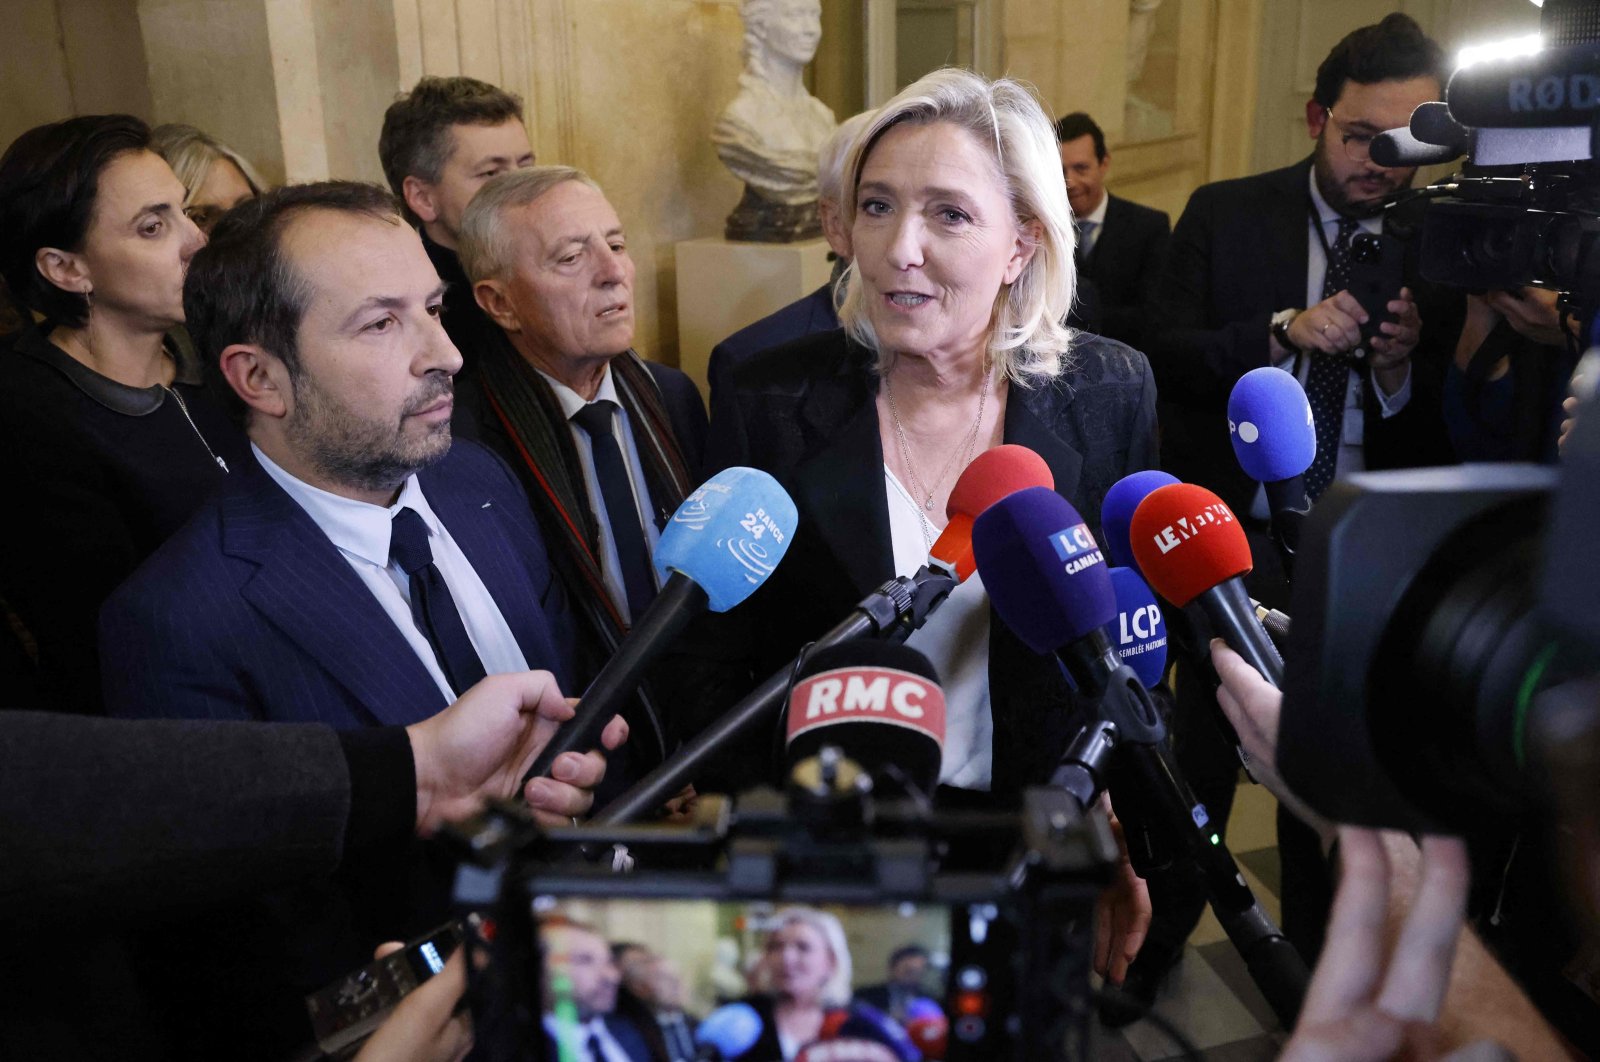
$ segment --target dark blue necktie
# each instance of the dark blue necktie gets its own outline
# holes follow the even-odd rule
[[[590,437],[594,466],[611,534],[617,553],[631,619],[636,624],[658,592],[650,568],[650,557],[629,474],[613,428],[615,404],[607,399],[589,403],[571,418]]]
[[[1306,391],[1312,413],[1316,440],[1316,455],[1304,478],[1308,500],[1315,501],[1334,478],[1343,429],[1350,370],[1349,363],[1344,357],[1313,352],[1308,372]],[[1339,218],[1337,235],[1330,250],[1323,289],[1323,299],[1331,297],[1348,286],[1351,260],[1351,238],[1360,227],[1356,220]]]
[[[390,558],[408,575],[412,616],[415,624],[428,640],[451,688],[459,695],[485,677],[487,671],[471,642],[448,587],[433,561],[427,527],[420,515],[412,508],[403,508],[393,518],[391,528]]]

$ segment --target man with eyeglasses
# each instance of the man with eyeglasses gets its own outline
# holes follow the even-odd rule
[[[1287,168],[1201,187],[1194,192],[1174,230],[1156,300],[1148,350],[1160,390],[1164,469],[1214,490],[1247,520],[1256,568],[1249,586],[1255,597],[1287,609],[1287,586],[1264,528],[1267,509],[1259,487],[1245,477],[1232,452],[1225,403],[1234,384],[1245,372],[1269,364],[1297,374],[1311,399],[1319,454],[1305,478],[1313,500],[1336,477],[1367,469],[1436,464],[1451,461],[1439,407],[1443,368],[1460,319],[1459,298],[1430,294],[1408,261],[1405,286],[1387,306],[1394,317],[1369,344],[1360,337],[1366,314],[1348,289],[1352,237],[1396,228],[1381,215],[1388,199],[1412,185],[1415,169],[1380,167],[1369,158],[1373,135],[1406,124],[1416,105],[1440,98],[1445,72],[1442,51],[1409,16],[1398,13],[1346,35],[1322,61],[1305,115],[1313,155]],[[1280,824],[1285,929],[1311,962],[1319,949],[1329,891],[1313,839],[1308,860],[1296,854],[1308,831]],[[1175,889],[1167,895],[1151,883],[1154,920],[1148,942],[1127,979],[1137,986],[1176,957],[1204,902],[1199,889]],[[1180,724],[1180,760],[1215,820],[1226,822],[1238,764],[1203,734],[1184,735]]]

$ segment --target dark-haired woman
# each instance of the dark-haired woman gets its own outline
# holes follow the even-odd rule
[[[7,517],[0,521],[0,591],[14,628],[0,635],[21,639],[37,674],[8,675],[0,706],[29,698],[19,688],[33,679],[39,707],[97,712],[100,698],[94,634],[97,610],[104,597],[189,516],[243,449],[243,435],[199,383],[198,365],[183,364],[165,337],[183,319],[183,284],[187,263],[205,239],[181,209],[186,191],[166,163],[149,149],[150,130],[135,117],[117,115],[77,117],[26,131],[0,157],[0,275],[31,321],[0,358],[0,480],[7,484]]]

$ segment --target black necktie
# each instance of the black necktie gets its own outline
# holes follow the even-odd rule
[[[591,1031],[586,1045],[591,1061],[592,1062],[607,1062],[607,1057],[603,1051],[598,1036],[595,1032]]]
[[[1316,455],[1304,478],[1308,500],[1315,501],[1331,482],[1336,470],[1338,451],[1342,438],[1350,369],[1348,361],[1343,357],[1312,352],[1305,391],[1312,411],[1316,440]],[[1339,218],[1337,235],[1330,250],[1323,288],[1323,299],[1331,297],[1348,286],[1351,260],[1350,239],[1360,227],[1356,220]]]
[[[458,696],[486,676],[486,670],[471,642],[448,587],[433,561],[426,524],[415,510],[403,507],[392,519],[390,557],[408,576],[412,616],[417,628],[426,636],[451,687]]]
[[[650,568],[650,557],[629,475],[613,427],[615,403],[604,399],[587,405],[573,416],[572,420],[590,436],[595,471],[620,565],[623,584],[632,621],[636,624],[658,592]]]

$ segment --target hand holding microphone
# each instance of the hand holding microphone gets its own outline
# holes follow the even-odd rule
[[[547,774],[557,756],[568,751],[593,747],[606,723],[632,697],[648,669],[694,618],[707,610],[725,612],[747,599],[771,574],[788,549],[798,519],[793,501],[771,476],[754,468],[733,467],[718,473],[685,499],[661,535],[653,561],[664,580],[663,588],[580,699],[574,718],[563,726],[527,772],[524,781]]]

